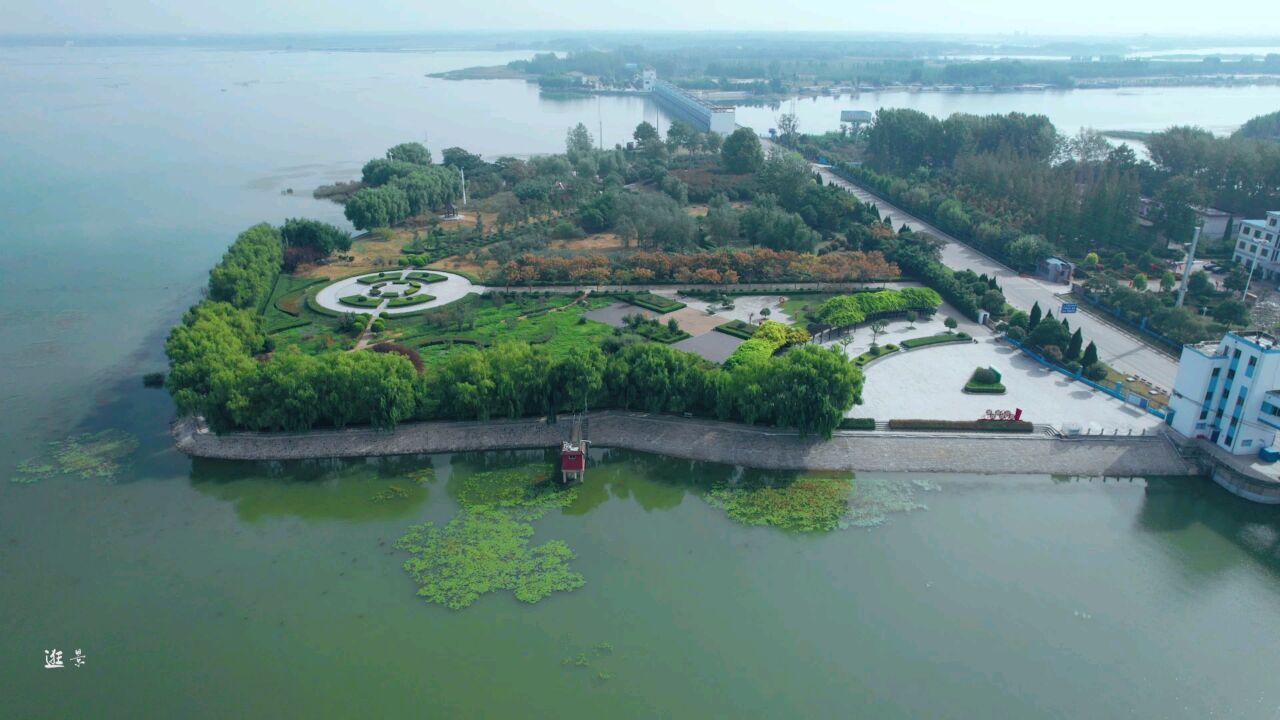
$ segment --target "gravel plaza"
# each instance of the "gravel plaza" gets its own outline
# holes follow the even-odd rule
[[[1011,346],[983,334],[975,343],[936,346],[895,353],[866,366],[863,404],[854,406],[846,415],[852,417],[869,417],[877,420],[912,419],[976,420],[983,417],[987,409],[1022,410],[1024,420],[1051,425],[1060,430],[1074,424],[1083,432],[1127,433],[1153,429],[1163,422],[1155,416],[1048,369]],[[993,366],[1002,374],[1007,391],[1004,395],[967,394],[961,390],[975,368]]]

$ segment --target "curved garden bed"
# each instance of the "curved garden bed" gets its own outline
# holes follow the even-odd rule
[[[351,295],[339,298],[340,303],[347,306],[362,308],[375,308],[379,306],[383,300],[383,298],[360,295]]]
[[[378,283],[392,282],[401,279],[402,271],[388,271],[369,275],[358,277],[357,282],[364,285],[372,285]]]
[[[396,297],[389,299],[387,308],[401,307],[424,304],[430,302],[436,298],[428,294],[422,293],[423,294],[409,295],[401,297]]]
[[[434,273],[423,271],[412,271],[403,279],[416,281],[428,284],[447,280],[446,276]]]

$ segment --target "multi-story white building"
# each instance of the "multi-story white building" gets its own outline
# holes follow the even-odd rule
[[[1234,454],[1252,454],[1274,444],[1280,425],[1280,348],[1275,337],[1261,332],[1228,332],[1221,341],[1184,346],[1170,403],[1172,427],[1186,437],[1205,439]]]
[[[1265,219],[1241,220],[1233,256],[1233,260],[1244,265],[1248,269],[1253,271],[1255,279],[1271,279],[1280,278],[1280,211],[1268,211]],[[1258,269],[1253,269],[1254,263],[1258,263]]]

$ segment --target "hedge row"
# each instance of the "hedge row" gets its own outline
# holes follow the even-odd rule
[[[905,340],[901,344],[905,349],[910,349],[932,345],[955,343],[966,343],[971,340],[971,336],[963,332],[952,334],[942,334]]]
[[[866,351],[853,360],[854,364],[860,368],[863,367],[871,361],[892,353],[898,351],[899,347],[891,343],[882,346],[878,346],[873,350]]]
[[[991,420],[961,421],[914,419],[889,420],[889,429],[893,430],[922,431],[964,431],[1010,433],[1031,433],[1035,427],[1031,422],[1020,420],[1015,421]]]
[[[875,430],[876,422],[873,418],[846,418],[840,422],[838,428],[844,430]]]
[[[963,391],[972,394],[1004,394],[1006,391],[1006,387],[999,383],[991,384],[982,384],[969,382],[964,386]]]

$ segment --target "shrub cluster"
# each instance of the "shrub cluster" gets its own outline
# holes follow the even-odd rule
[[[942,299],[937,292],[929,288],[904,288],[899,290],[886,290],[837,296],[824,302],[812,315],[819,323],[835,327],[856,325],[868,320],[916,310],[932,314],[941,304]]]

